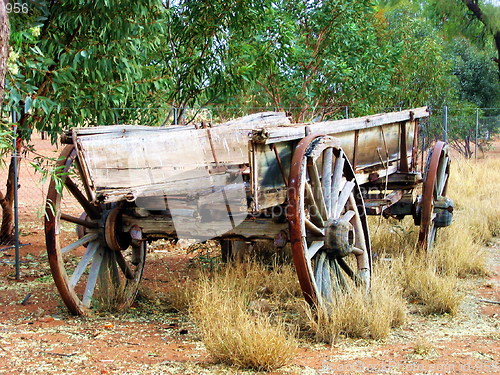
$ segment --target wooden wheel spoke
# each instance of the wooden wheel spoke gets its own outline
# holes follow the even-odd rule
[[[327,209],[325,203],[325,198],[324,200],[322,185],[320,179],[318,170],[315,162],[312,158],[308,158],[307,167],[312,192],[317,206],[320,214],[324,221],[328,219]]]
[[[345,273],[353,280],[355,280],[355,273],[351,268],[346,262],[343,258],[337,258],[336,260],[338,264]]]
[[[308,247],[305,254],[307,260],[311,260],[324,245],[324,241],[313,241],[309,247],[308,245]]]
[[[91,204],[78,187],[72,180],[69,176],[65,180],[65,185],[72,194],[77,200],[83,208],[88,215],[93,219],[100,219],[100,214],[97,208]]]
[[[325,261],[326,260],[326,253],[322,252],[319,257],[316,263],[315,271],[315,278],[318,291],[319,294],[322,295],[323,288],[323,284],[324,280],[323,281],[324,274],[323,270]]]
[[[309,205],[310,220],[315,224],[320,227],[324,227],[324,221],[321,215],[318,207],[315,200],[311,187],[307,181],[305,184],[306,200],[308,201]]]
[[[355,246],[353,246],[352,249],[352,253],[355,255],[362,255],[364,254],[364,250],[361,249]]]
[[[338,218],[339,217],[347,202],[348,201],[351,194],[355,185],[355,182],[351,181],[347,181],[344,186],[339,196],[336,211],[334,214],[334,218]]]
[[[445,184],[446,184],[447,176],[448,164],[449,158],[447,155],[439,166],[436,179],[437,183],[437,197],[441,196],[443,192]]]
[[[98,224],[94,222],[90,222],[73,216],[62,213],[61,214],[61,219],[66,221],[70,222],[89,228],[98,228]]]
[[[319,228],[310,220],[306,218],[305,221],[305,225],[306,229],[314,235],[316,236],[323,237],[325,236],[324,230]]]
[[[102,300],[109,296],[109,292],[111,291],[110,278],[110,265],[111,261],[110,259],[111,255],[111,251],[104,251],[101,266],[99,270],[98,278],[99,292],[99,296]]]
[[[114,298],[121,290],[120,285],[121,285],[119,273],[117,266],[115,252],[111,251],[104,251],[104,254],[100,270],[98,279],[99,289],[99,298],[108,305],[114,303]]]
[[[121,252],[115,252],[116,254],[116,261],[118,264],[123,273],[127,279],[134,279],[135,275],[127,263]]]
[[[320,287],[321,289],[321,293],[326,302],[331,303],[333,295],[332,294],[332,275],[330,261],[326,255],[325,251],[321,255],[325,255],[326,259],[323,263],[322,271],[323,275],[322,280],[323,281]]]
[[[332,170],[333,152],[333,148],[327,148],[324,153],[323,166],[322,174],[323,190],[323,194],[325,201],[326,209],[329,218],[331,215],[331,207],[332,191],[331,186],[332,188]]]
[[[329,259],[331,269],[330,271],[332,283],[332,289],[335,293],[339,293],[341,291],[341,287],[339,278],[338,273],[339,273],[338,266],[335,261],[335,259]],[[332,300],[333,302],[333,297]]]
[[[354,228],[355,240],[355,245],[352,252],[356,255],[358,265],[358,269],[370,268],[370,262],[369,255],[367,249],[368,245],[365,238],[363,226],[358,210],[354,196],[351,193],[349,200],[351,206],[355,212],[354,219],[352,223]]]
[[[336,290],[339,292],[347,292],[349,288],[349,286],[341,269],[338,263],[338,259],[331,259],[330,263],[331,263],[335,278],[336,284]]]
[[[340,220],[344,221],[349,222],[351,221],[355,214],[356,213],[352,210],[348,210],[350,211],[345,212],[340,219]]]
[[[92,301],[92,297],[96,286],[98,277],[100,272],[105,250],[100,246],[94,255],[87,282],[82,301],[83,305],[89,307]]]
[[[90,243],[72,275],[70,279],[70,283],[71,287],[75,287],[78,282],[83,274],[88,265],[94,256],[99,246],[98,240]]]
[[[99,234],[95,233],[88,233],[80,239],[66,246],[60,250],[62,254],[64,254],[77,248],[97,239]]]
[[[116,288],[120,286],[120,280],[118,267],[117,263],[116,254],[115,252],[110,252],[110,262],[109,267],[110,277],[114,287]]]
[[[330,211],[332,215],[337,211],[338,200],[341,187],[343,173],[345,161],[343,157],[343,153],[341,152],[340,156],[336,159],[335,164],[332,182],[331,204]]]

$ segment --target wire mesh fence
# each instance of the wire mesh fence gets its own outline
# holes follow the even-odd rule
[[[443,139],[450,143],[451,147],[464,156],[468,158],[475,157],[481,157],[492,147],[493,136],[500,130],[500,108],[444,108],[434,109],[426,125],[423,130],[428,140]]]
[[[468,157],[481,156],[491,146],[492,136],[500,129],[500,108],[474,108],[466,109],[446,108],[439,108],[431,110],[431,116],[420,124],[421,130],[420,149],[425,150],[434,140],[446,138],[455,149]],[[43,223],[44,203],[50,181],[42,181],[42,175],[36,171],[30,163],[33,159],[33,153],[27,152],[20,155],[19,192],[19,215],[21,227],[28,222],[37,223]],[[177,108],[170,107],[155,109],[156,122],[149,125],[158,126],[164,126],[200,123],[219,123],[252,113],[277,110],[272,107],[217,107]],[[36,132],[32,136],[30,142],[36,152],[47,157],[56,158],[62,149],[61,145],[53,144],[40,133]],[[137,117],[133,124],[141,124],[141,118],[147,115],[151,108],[114,108],[116,124],[130,123],[131,113],[136,113]],[[342,119],[350,117],[357,112],[350,107],[338,107],[328,118]],[[3,183],[7,180],[8,168],[8,159],[6,163],[0,170],[0,178]],[[397,111],[402,108],[392,107],[386,111]],[[312,118],[308,121],[323,120],[323,118]],[[126,116],[120,115],[128,111]]]

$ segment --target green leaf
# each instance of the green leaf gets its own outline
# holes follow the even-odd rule
[[[32,105],[33,101],[32,97],[31,96],[27,96],[25,99],[25,103],[24,108],[25,113],[28,113]]]

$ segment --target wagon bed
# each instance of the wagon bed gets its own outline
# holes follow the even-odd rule
[[[229,175],[244,165],[255,167],[251,186],[256,204],[255,209],[274,206],[275,200],[265,203],[267,188],[284,189],[283,180],[271,185],[265,178],[268,174],[279,181],[280,172],[274,149],[276,146],[284,167],[289,166],[294,142],[303,138],[306,134],[333,135],[340,140],[340,144],[355,170],[358,183],[362,184],[367,182],[371,173],[377,173],[381,176],[399,171],[408,172],[415,157],[417,122],[428,115],[427,107],[411,110],[342,120],[300,124],[292,124],[285,113],[269,112],[247,116],[234,121],[203,128],[192,126],[149,127],[128,125],[108,126],[88,128],[74,128],[64,139],[76,145],[84,169],[86,181],[93,192],[93,198],[106,203],[134,199],[139,196],[178,193],[191,193],[226,184]],[[190,186],[193,180],[197,181],[197,186]]]

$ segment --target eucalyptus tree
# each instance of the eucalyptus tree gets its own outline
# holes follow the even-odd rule
[[[464,37],[470,41],[470,43],[481,49],[488,52],[489,56],[487,60],[491,64],[496,67],[499,73],[498,78],[500,81],[500,6],[498,2],[479,0],[428,0],[423,2],[427,16],[438,27],[442,30],[448,38]]]
[[[161,83],[166,79],[150,60],[159,48],[163,48],[160,36],[165,32],[167,19],[164,15],[167,10],[161,1],[142,0],[132,1],[107,0],[85,1],[77,0],[59,1],[52,0],[31,2],[26,12],[10,13],[11,29],[9,67],[6,80],[6,94],[3,106],[4,114],[12,111],[18,115],[19,143],[28,141],[34,128],[45,131],[55,140],[63,127],[81,125],[115,123],[117,114],[125,117],[124,121],[140,118],[154,123],[156,112],[153,107],[146,117],[135,111],[117,112],[116,108],[131,108],[152,107],[160,105],[155,100],[162,87]],[[6,192],[1,203],[3,214],[0,242],[12,241],[12,180],[13,168],[10,169]]]
[[[227,44],[229,60],[224,63],[243,77],[240,93],[229,98],[226,103],[242,105],[249,103],[256,107],[269,107],[290,112],[297,121],[335,116],[342,106],[354,105],[362,112],[373,106],[382,106],[384,93],[388,92],[392,62],[395,52],[391,46],[383,44],[375,15],[375,10],[370,1],[327,0],[316,2],[305,0],[270,0],[261,2],[261,8],[256,9],[257,14],[255,23],[231,35]]]

